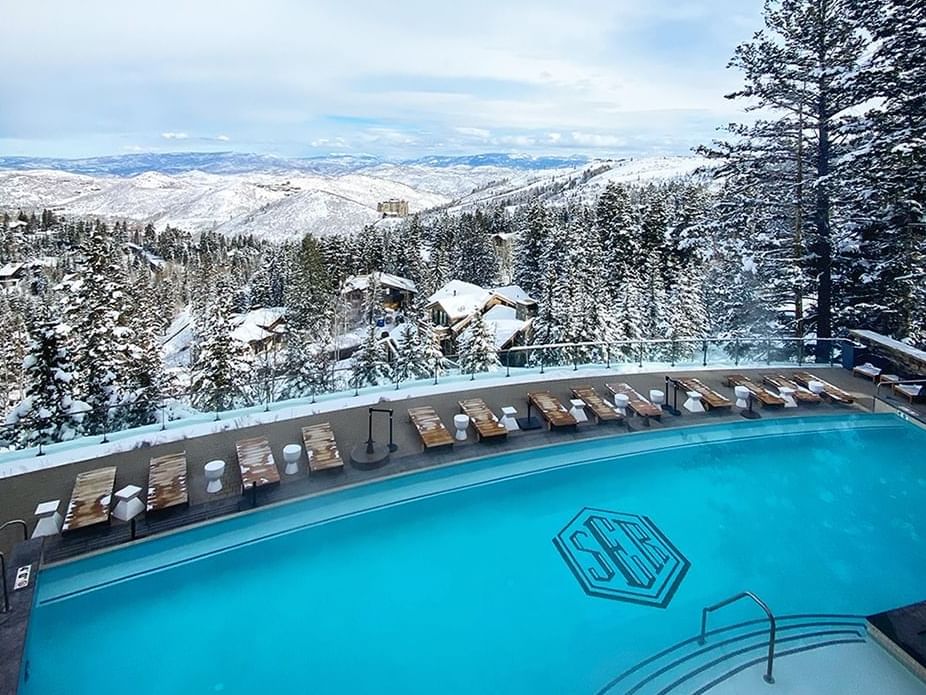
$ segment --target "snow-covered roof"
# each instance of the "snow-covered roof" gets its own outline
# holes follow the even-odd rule
[[[439,305],[448,316],[452,322],[468,317],[483,307],[491,295],[490,291],[471,283],[458,280],[452,280],[432,295],[428,301],[428,306]]]
[[[22,220],[17,219],[15,220],[11,220],[8,226],[9,229],[15,229],[22,226],[25,227],[28,223]]]
[[[491,291],[516,303],[525,304],[536,303],[536,300],[529,296],[526,291],[519,286],[515,285],[511,285],[507,286],[495,288]]]
[[[416,293],[417,289],[416,285],[412,280],[387,273],[380,272],[376,272],[371,274],[365,275],[353,276],[346,281],[342,293],[347,293],[353,291],[361,291],[365,290],[369,287],[371,275],[383,286],[408,292]]]
[[[484,314],[483,318],[494,333],[496,349],[501,349],[518,333],[524,329],[528,322],[517,319],[516,310],[510,307],[501,305],[497,305]]]
[[[281,307],[268,307],[249,311],[237,318],[238,325],[231,331],[231,337],[236,340],[247,343],[257,342],[278,334],[272,327],[285,315],[285,309]]]
[[[8,263],[1,268],[0,269],[0,279],[6,279],[14,277],[23,267],[23,263]]]

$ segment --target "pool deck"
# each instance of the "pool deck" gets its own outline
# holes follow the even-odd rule
[[[110,466],[117,467],[115,490],[131,484],[147,489],[150,458],[187,452],[189,505],[139,517],[136,526],[138,538],[169,531],[251,509],[408,472],[484,456],[552,444],[613,435],[648,428],[663,429],[743,420],[736,408],[696,415],[683,410],[679,416],[664,413],[661,423],[631,416],[625,422],[596,424],[593,418],[573,429],[519,431],[497,441],[477,442],[471,427],[466,441],[435,451],[423,451],[420,438],[407,416],[408,408],[431,405],[451,432],[454,415],[460,412],[459,399],[478,396],[497,414],[503,406],[515,406],[519,416],[527,415],[528,391],[548,390],[568,407],[572,387],[588,384],[607,396],[606,383],[626,382],[645,396],[652,389],[665,390],[665,372],[589,377],[560,372],[527,384],[482,385],[474,390],[410,397],[399,392],[384,395],[377,407],[395,409],[395,442],[398,448],[387,465],[373,470],[360,470],[349,462],[351,448],[367,439],[367,405],[211,434],[155,446],[149,446],[0,479],[0,522],[21,517],[34,526],[33,510],[40,501],[62,499],[62,514],[78,473]],[[296,475],[282,475],[284,445],[302,442],[301,427],[329,421],[345,464],[343,469],[308,474],[304,451]],[[812,414],[838,416],[853,412],[872,412],[874,385],[841,368],[816,368],[813,372],[858,398],[851,407],[828,402],[791,409],[754,407],[762,418],[785,418]],[[130,541],[130,524],[113,521],[45,540],[41,550],[45,563],[61,561]],[[15,593],[15,611],[0,617],[0,663],[11,666],[0,670],[0,695],[16,692],[22,648],[32,589]],[[240,494],[241,476],[237,462],[236,441],[252,437],[266,437],[281,471],[281,483]],[[797,372],[774,367],[762,369],[732,369],[686,372],[733,401],[733,389],[725,385],[726,375],[733,372],[761,379],[762,374]],[[216,459],[226,461],[222,493],[206,494],[203,464]],[[374,420],[374,438],[381,443],[388,441],[387,418]],[[19,543],[15,553],[39,552],[40,542]],[[15,534],[9,533],[0,538],[0,550],[8,554]],[[684,394],[679,394],[678,405],[684,401]],[[926,422],[926,407],[920,415]],[[674,394],[666,394],[670,405]]]
[[[626,382],[646,396],[650,389],[665,389],[665,373],[621,374],[591,378],[560,372],[529,384],[484,385],[475,390],[416,397],[388,393],[377,406],[395,409],[394,439],[398,448],[387,465],[374,470],[360,470],[349,463],[351,448],[367,439],[367,405],[211,434],[155,446],[149,446],[0,479],[0,506],[4,520],[21,518],[34,525],[33,511],[40,501],[59,499],[66,505],[78,473],[110,466],[117,467],[115,490],[130,484],[146,489],[150,458],[187,452],[189,506],[139,517],[136,526],[138,538],[269,504],[314,494],[391,475],[483,456],[567,441],[612,435],[647,426],[640,417],[629,417],[625,423],[583,423],[573,429],[519,431],[497,441],[477,442],[470,427],[468,440],[434,451],[424,451],[417,433],[406,415],[409,408],[428,405],[434,408],[448,430],[452,430],[453,416],[461,411],[457,402],[464,397],[481,396],[495,414],[504,406],[516,406],[519,417],[527,414],[527,393],[543,387],[568,406],[572,386],[591,385],[602,395],[609,395],[605,383]],[[258,436],[267,438],[282,474],[282,448],[288,443],[302,443],[301,426],[330,421],[345,465],[343,469],[308,474],[304,452],[296,475],[281,475],[280,485],[266,486],[242,495],[235,441]],[[45,540],[45,562],[56,562],[130,540],[130,526],[114,519],[108,523]],[[841,368],[820,368],[814,373],[859,397],[855,406],[823,404],[790,409],[754,407],[764,418],[871,411],[875,386]],[[681,416],[666,415],[650,425],[653,429],[742,420],[736,408],[696,415],[683,410]],[[733,400],[733,390],[723,382],[730,371],[758,377],[762,374],[797,371],[769,368],[685,372]],[[206,494],[203,465],[214,458],[226,461],[222,493]],[[374,419],[374,438],[381,443],[388,441],[387,417],[381,416]],[[0,550],[8,552],[13,537],[0,538]],[[680,407],[685,397],[680,392],[678,402]]]

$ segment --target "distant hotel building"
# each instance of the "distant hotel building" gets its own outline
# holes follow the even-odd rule
[[[385,217],[403,217],[408,216],[409,213],[408,202],[404,200],[393,199],[378,203],[376,211],[380,213]]]

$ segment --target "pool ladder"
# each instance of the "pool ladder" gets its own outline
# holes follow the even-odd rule
[[[767,665],[766,672],[763,677],[766,683],[774,684],[774,679],[772,674],[775,648],[775,642],[777,625],[775,617],[767,604],[752,592],[745,591],[703,609],[701,619],[701,628],[698,643],[704,646],[706,639],[706,631],[708,614],[743,599],[748,598],[761,608],[765,613],[769,621],[769,631]]]

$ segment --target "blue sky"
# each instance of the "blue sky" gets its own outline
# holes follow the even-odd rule
[[[679,153],[711,138],[716,127],[736,118],[736,107],[722,97],[737,86],[738,76],[725,68],[735,46],[760,27],[760,0],[470,0],[466,3],[356,0],[162,0],[158,3],[108,0],[4,2],[5,33],[0,45],[0,154],[75,157],[148,151],[236,150],[298,157],[337,152],[371,153],[389,157],[505,151],[593,155]]]

